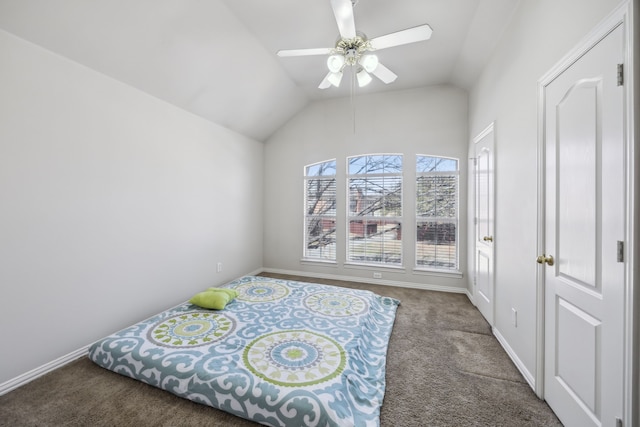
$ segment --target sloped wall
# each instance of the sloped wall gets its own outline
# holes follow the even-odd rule
[[[262,267],[262,169],[263,145],[193,115],[0,30],[0,255],[0,324],[3,328],[0,349],[0,384],[87,345],[101,337],[188,299],[194,292]],[[223,262],[222,273],[216,273],[216,262]]]

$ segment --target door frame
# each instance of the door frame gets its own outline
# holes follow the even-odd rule
[[[491,210],[493,214],[492,221],[493,223],[492,228],[494,241],[491,250],[492,275],[491,286],[491,310],[492,312],[490,325],[493,330],[495,319],[495,287],[496,255],[495,236],[496,232],[495,228],[496,224],[496,196],[495,192],[496,178],[496,158],[495,154],[496,148],[495,121],[492,121],[488,126],[472,139],[474,149],[473,154],[473,209],[474,225],[472,234],[473,246],[473,287],[472,292],[474,300],[474,306],[478,304],[476,279],[478,270],[477,255],[477,220],[478,204],[477,196],[477,169],[476,144],[491,134],[491,153],[494,176],[492,182],[492,202]]]
[[[547,86],[601,40],[621,24],[624,30],[624,133],[626,201],[625,212],[625,244],[624,258],[626,262],[625,269],[624,292],[625,296],[624,366],[623,419],[626,426],[635,425],[640,419],[638,408],[640,404],[640,396],[638,382],[633,380],[640,375],[640,355],[638,331],[634,325],[634,317],[639,316],[640,303],[634,301],[640,298],[639,284],[634,285],[634,267],[638,262],[636,258],[636,251],[640,250],[637,219],[640,213],[640,203],[639,186],[634,185],[634,174],[636,164],[640,165],[635,156],[640,156],[640,141],[635,137],[634,118],[634,96],[638,96],[634,90],[634,43],[633,1],[625,0],[593,30],[571,51],[538,81],[538,144],[537,161],[538,165],[537,242],[537,255],[545,252],[545,140],[546,90]],[[545,303],[544,268],[536,268],[536,357],[535,392],[539,398],[544,399],[544,375]]]

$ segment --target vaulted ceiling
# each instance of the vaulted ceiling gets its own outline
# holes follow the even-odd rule
[[[63,56],[216,123],[258,140],[264,140],[310,101],[324,98],[349,96],[351,84],[343,81],[340,88],[317,89],[327,72],[325,56],[282,58],[275,55],[281,49],[334,47],[339,32],[328,0],[0,0],[0,28]],[[399,76],[394,83],[387,85],[375,79],[369,86],[355,89],[359,94],[451,83],[468,90],[476,79],[519,2],[515,0],[357,0],[354,9],[356,28],[371,38],[426,23],[434,30],[431,40],[387,49],[377,52],[381,62]]]

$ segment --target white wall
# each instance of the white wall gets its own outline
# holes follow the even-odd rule
[[[383,271],[383,281],[423,284],[460,289],[466,289],[466,277],[458,278],[414,274],[414,239],[404,238],[404,272],[370,268],[360,269],[345,267],[346,203],[345,165],[347,156],[371,153],[405,153],[405,170],[415,164],[415,154],[429,154],[459,158],[461,175],[460,209],[461,269],[466,270],[466,187],[468,124],[466,92],[451,86],[439,86],[419,89],[355,96],[355,134],[353,120],[354,114],[349,97],[311,103],[265,143],[265,248],[264,265],[266,269],[302,272],[319,275],[335,275],[372,280],[372,271]],[[337,222],[338,262],[335,266],[301,263],[303,247],[303,174],[305,165],[333,158],[337,159],[338,186],[337,190],[338,206]],[[414,233],[415,225],[411,212],[415,212],[414,200],[415,184],[409,180],[405,182],[403,206],[406,220],[403,226],[405,237]]]
[[[522,0],[519,8],[477,83],[472,88],[469,105],[470,137],[475,136],[495,119],[496,151],[496,208],[495,327],[504,338],[531,376],[535,378],[535,304],[536,296],[537,164],[537,81],[567,53],[618,4],[618,0]],[[514,328],[511,318],[511,308],[518,310],[518,326]],[[474,152],[470,143],[469,152]]]
[[[263,145],[204,120],[0,30],[0,259],[0,384],[8,380],[80,348],[105,335],[188,299],[196,291],[262,267],[262,173]],[[223,272],[215,273],[217,261],[223,262]]]

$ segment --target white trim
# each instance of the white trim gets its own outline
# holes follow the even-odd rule
[[[89,344],[88,346],[83,347],[34,369],[18,376],[1,384],[0,385],[0,396],[5,394],[34,380],[46,374],[88,354]]]
[[[400,287],[456,293],[465,293],[472,300],[470,295],[468,289],[425,284],[417,284],[406,282],[393,281],[374,279],[367,279],[355,277],[313,273],[307,272],[273,269],[267,269],[261,268],[252,271],[246,274],[248,276],[254,276],[264,272],[313,277],[356,282],[377,284]],[[43,365],[0,384],[0,396],[1,396],[65,365],[71,362],[87,355],[90,345],[87,345],[68,354],[60,357]]]
[[[265,270],[262,268],[258,268],[260,269],[253,270],[253,271],[246,274],[244,275],[247,276],[256,276]],[[234,279],[230,279],[229,282],[233,280],[236,280]],[[241,275],[240,277],[242,277]]]
[[[497,181],[496,176],[497,175],[496,168],[497,161],[496,156],[496,146],[495,119],[472,140],[474,147],[474,160],[472,178],[473,215],[472,234],[472,247],[473,253],[471,262],[472,268],[472,290],[474,297],[473,304],[477,307],[475,303],[475,296],[478,292],[476,284],[477,282],[477,271],[478,267],[477,263],[478,243],[477,238],[479,234],[478,229],[477,170],[478,172],[477,157],[477,148],[475,145],[484,140],[487,136],[491,135],[490,143],[491,151],[491,158],[493,169],[493,178],[492,187],[493,199],[490,208],[493,215],[492,222],[493,235],[494,241],[491,250],[491,266],[492,270],[491,281],[491,293],[492,297],[491,306],[491,319],[490,326],[494,327],[495,321],[495,296],[496,282],[495,278],[496,266],[496,244],[495,240],[496,230],[496,213],[497,199],[495,190]]]
[[[625,213],[626,217],[625,223],[627,247],[627,258],[625,277],[624,359],[623,410],[622,418],[626,425],[635,425],[639,421],[633,419],[633,402],[639,401],[638,390],[634,388],[633,373],[637,373],[639,353],[634,347],[635,326],[633,322],[634,312],[639,308],[634,306],[634,290],[634,268],[636,261],[634,255],[634,239],[635,227],[634,218],[637,189],[634,185],[635,158],[634,97],[634,69],[633,2],[624,0],[573,49],[538,81],[538,221],[537,254],[543,253],[545,246],[544,232],[545,196],[544,168],[545,102],[545,88],[554,80],[594,46],[620,25],[624,25],[624,42],[625,46],[624,59],[625,80],[624,84],[625,110],[625,183],[627,188]],[[536,309],[536,374],[535,391],[539,398],[544,398],[544,299],[544,271],[539,268],[537,272]]]
[[[637,170],[640,151],[640,140],[636,124],[637,112],[635,108],[640,102],[640,95],[635,85],[638,71],[636,67],[638,59],[633,55],[637,50],[636,42],[640,33],[636,19],[640,14],[638,1],[627,1],[621,6],[623,18],[625,23],[624,34],[626,46],[625,54],[624,76],[626,111],[626,169],[625,173],[627,178],[626,198],[627,202],[626,209],[627,218],[626,229],[626,253],[624,254],[626,262],[625,299],[625,329],[624,334],[625,346],[623,406],[623,416],[626,421],[625,425],[640,425],[640,393],[638,380],[640,369],[640,347],[637,340],[639,336],[637,328],[638,323],[633,320],[638,316],[640,307],[638,283],[634,274],[639,268],[636,249],[640,249],[640,235],[637,222],[640,218],[640,204],[639,193],[640,189],[637,185],[637,178],[640,174]]]
[[[492,332],[505,351],[516,366],[527,382],[534,391],[536,389],[535,384],[536,384],[535,379],[531,372],[527,369],[525,364],[519,358],[516,353],[509,345],[507,341],[496,328],[492,328]]]
[[[47,363],[7,381],[1,384],[0,385],[0,396],[7,393],[32,381],[69,363],[82,357],[87,355],[90,345],[88,345],[83,347]],[[248,276],[255,276],[264,270],[260,268],[245,274]],[[185,302],[181,302],[175,306],[181,305]]]
[[[316,259],[304,258],[299,260],[301,264],[312,265],[318,265],[332,267],[337,267],[338,265],[336,261],[334,260]]]
[[[394,273],[398,273],[402,274],[406,273],[406,268],[401,265],[385,264],[377,264],[371,263],[371,264],[349,261],[342,264],[345,269],[373,270],[377,270],[388,271]]]
[[[262,272],[278,274],[282,274],[298,276],[304,276],[312,278],[316,278],[346,281],[361,283],[365,283],[415,289],[436,291],[454,293],[466,293],[467,289],[465,288],[437,285],[432,284],[416,283],[400,281],[395,281],[380,279],[366,278],[351,276],[346,276],[331,274],[318,273],[312,272],[265,268]]]
[[[474,137],[472,141],[475,145],[479,142],[490,133],[494,131],[495,120],[494,122],[493,120],[490,124],[475,137]],[[494,138],[495,140],[495,136],[494,134]]]
[[[472,292],[468,289],[467,288],[465,293],[470,301],[474,307],[477,307],[475,303],[475,299]]]
[[[546,126],[545,117],[546,113],[545,102],[545,87],[542,79],[538,83],[538,105],[537,146],[537,221],[536,254],[540,254],[544,253],[545,247],[545,231],[546,227],[545,216],[546,205],[545,200],[546,194],[545,187],[546,183],[545,176],[545,137],[544,137]],[[535,360],[536,371],[535,373],[536,383],[535,393],[540,399],[544,399],[544,366],[545,350],[544,339],[545,315],[544,270],[540,268],[536,268],[536,292],[535,311],[536,315],[535,330]]]

